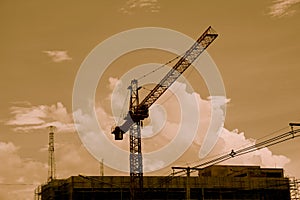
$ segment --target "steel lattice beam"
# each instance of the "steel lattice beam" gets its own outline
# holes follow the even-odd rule
[[[175,65],[168,73],[144,99],[141,103],[140,105],[145,105],[149,108],[168,88],[172,85],[185,70],[192,64],[209,45],[213,42],[218,35],[210,26],[185,54]]]
[[[134,112],[138,112],[139,110],[148,109],[178,78],[202,53],[216,38],[218,35],[210,26],[199,38],[177,63],[174,66],[162,80],[154,88],[144,99],[140,104],[137,104],[134,110],[130,110],[131,113],[129,113],[125,120],[126,120],[123,125],[115,127],[115,128],[112,132],[115,136],[115,140],[122,140],[123,138],[122,134],[128,131],[135,120],[132,116],[133,116]],[[142,121],[145,118],[141,118]]]
[[[131,126],[129,130],[130,137],[130,177],[131,177],[130,181],[131,181],[130,185],[131,199],[137,199],[137,196],[140,196],[143,188],[143,165],[142,161],[141,140],[141,135],[140,120],[136,120]],[[131,113],[135,113],[139,102],[138,88],[138,84],[137,80],[132,80],[131,82],[130,91],[131,89],[130,102],[129,109]]]
[[[54,147],[54,131],[55,127],[53,126],[49,126],[49,139],[48,154],[48,181],[51,181],[57,177],[55,177],[56,175],[55,168],[56,168],[55,164]]]

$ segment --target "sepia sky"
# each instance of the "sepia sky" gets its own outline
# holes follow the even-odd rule
[[[183,1],[175,0],[147,0],[75,1],[46,1],[30,0],[26,1],[0,0],[0,22],[1,26],[0,49],[0,86],[1,90],[0,101],[0,199],[32,199],[33,190],[37,185],[45,182],[47,177],[47,155],[48,131],[46,127],[52,123],[60,128],[56,137],[56,153],[57,177],[62,178],[80,174],[94,175],[99,173],[99,162],[90,155],[82,144],[73,126],[72,109],[72,94],[75,79],[81,64],[94,47],[113,35],[133,28],[152,27],[168,28],[185,34],[194,39],[198,38],[208,26],[212,26],[219,34],[217,40],[208,48],[208,52],[216,64],[223,79],[228,100],[225,127],[227,135],[221,138],[229,149],[241,147],[247,143],[287,131],[289,122],[300,122],[300,86],[299,82],[300,66],[300,0],[254,0],[250,1],[230,0],[225,1],[217,0],[208,1],[194,0]],[[164,63],[176,56],[170,54],[147,50],[140,52],[131,53],[115,61],[108,69],[99,83],[96,98],[100,118],[109,119],[110,110],[108,98],[115,81],[133,66],[151,62]],[[273,165],[261,165],[269,167],[279,167],[283,162],[286,175],[300,177],[299,138],[269,148],[269,158],[274,158]],[[209,95],[201,78],[192,75],[187,77],[205,104]],[[197,160],[190,160],[190,153],[197,152],[195,149],[190,151],[177,163],[183,166],[197,164]],[[106,166],[107,175],[116,175],[120,173]],[[230,146],[230,141],[239,141],[234,146]],[[150,140],[147,144],[150,152],[152,145]],[[107,51],[118,49],[117,44]],[[233,164],[244,164],[236,159]],[[214,149],[215,154],[224,153]],[[157,174],[166,175],[167,170]],[[123,148],[128,144],[119,145]]]

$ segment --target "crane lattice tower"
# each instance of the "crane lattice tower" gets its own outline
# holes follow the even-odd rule
[[[56,175],[56,170],[54,150],[54,133],[55,127],[53,126],[49,126],[49,138],[48,155],[48,181],[55,179]]]

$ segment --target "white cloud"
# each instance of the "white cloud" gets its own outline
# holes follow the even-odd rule
[[[47,128],[51,125],[56,127],[58,131],[66,132],[70,132],[74,130],[74,128],[71,114],[68,113],[67,110],[61,102],[48,106],[49,105],[43,105],[33,106],[30,104],[14,106],[10,108],[13,117],[5,123],[8,125],[15,126],[14,129],[16,131],[23,131],[27,132],[32,130],[43,129]]]
[[[164,161],[160,160],[152,160],[144,158],[143,159],[144,171],[157,171],[155,170],[160,169],[165,165]]]
[[[43,53],[47,54],[52,60],[54,62],[60,62],[68,60],[72,60],[72,59],[67,53],[67,51],[51,50],[52,51],[48,50],[47,51],[43,51]]]
[[[125,4],[119,11],[125,14],[133,14],[137,9],[141,9],[146,12],[150,12],[154,13],[159,12],[160,8],[160,5],[158,4],[158,0],[128,0]]]
[[[19,131],[26,131],[45,128],[52,123],[62,131],[74,131],[72,117],[63,104],[59,102],[53,105],[43,105],[33,106],[27,102],[22,105],[22,102],[11,108],[11,112],[14,116],[6,124],[13,126]],[[18,154],[20,148],[11,143],[0,142],[0,183],[40,183],[46,181],[47,171],[47,164],[22,158]],[[167,95],[161,99],[161,106],[154,106],[151,115],[152,121],[147,130],[150,137],[142,140],[143,152],[147,152],[156,151],[162,148],[172,140],[178,131],[179,123],[180,109],[174,109],[179,105],[175,97]],[[99,165],[97,160],[90,156],[84,146],[72,136],[72,140],[61,141],[55,146],[57,178],[66,178],[72,175],[83,174],[98,174],[99,170]],[[171,165],[184,165],[192,161],[200,161],[198,154],[204,139],[203,136],[211,119],[211,100],[203,100],[199,94],[192,95],[187,93],[185,101],[189,98],[197,98],[200,110],[200,120],[199,129],[196,137],[190,150],[175,162]],[[268,148],[266,148],[234,158],[221,164],[258,165],[265,167],[283,167],[289,162],[288,158],[282,155],[274,155]],[[240,133],[236,130],[230,131],[224,128],[221,133],[218,142],[211,153],[208,157],[229,152],[240,148],[255,144],[255,140],[250,138],[246,138],[244,133]],[[0,191],[0,199],[32,199],[34,189],[37,185],[27,185],[23,186],[10,188],[1,186]],[[128,134],[125,135],[124,141],[118,143],[114,141],[110,131],[113,119],[101,106],[96,104],[96,110],[98,119],[107,136],[116,145],[125,150],[128,150]],[[155,170],[165,165],[164,160],[156,160],[156,161],[144,159],[144,168],[150,170]],[[114,86],[119,87],[121,83],[116,79],[113,78],[109,80],[109,86],[112,90]],[[182,83],[176,83],[176,92],[186,93],[186,86],[181,87]],[[113,174],[115,175],[122,174],[106,167],[106,174]],[[152,133],[158,130],[163,130],[158,134]],[[89,118],[83,116],[82,120],[89,120]],[[97,147],[102,146],[97,143]],[[164,124],[161,122],[167,120]]]
[[[197,152],[193,155],[185,155],[173,164],[181,162],[187,163],[196,160],[200,161],[218,155],[222,155],[229,152],[233,149],[236,150],[245,147],[253,145],[257,142],[254,139],[245,137],[244,133],[240,133],[236,130],[230,131],[225,128],[221,128],[221,129],[217,143],[209,154],[204,158],[199,155],[200,149],[203,145],[204,137],[210,123],[214,123],[211,118],[211,111],[216,112],[223,112],[222,106],[229,103],[230,99],[219,98],[215,97],[209,97],[208,100],[203,100],[198,93],[188,94],[186,91],[186,86],[180,82],[175,82],[172,87],[176,88],[176,93],[185,93],[184,98],[182,101],[188,103],[192,98],[196,98],[200,109],[200,122],[196,137],[194,141],[192,152]],[[180,110],[179,105],[174,95],[172,96],[167,94],[163,96],[156,102],[159,106],[153,106],[150,111],[150,123],[142,129],[142,133],[147,135],[142,142],[143,148],[142,146],[143,152],[147,152],[158,151],[169,143],[176,135],[180,126]],[[264,148],[227,161],[221,164],[257,165],[264,167],[284,167],[289,161],[288,157],[281,155],[274,155],[268,148]],[[162,165],[163,165],[163,160],[158,160],[153,163],[145,162],[143,167],[150,169],[156,169]],[[117,99],[124,99],[123,98],[121,93],[116,92],[114,98],[117,100],[113,101],[118,103]],[[190,121],[197,116],[189,115]],[[122,103],[113,106],[118,106],[120,112]],[[216,101],[213,108],[211,102]],[[122,82],[117,87],[122,86]],[[157,130],[162,131],[157,134]],[[114,83],[117,82],[114,78]],[[221,113],[220,116],[224,116]]]
[[[97,174],[99,165],[97,161],[91,156],[89,155],[87,151],[83,145],[79,143],[74,141],[68,141],[70,142],[61,143],[57,144],[55,155],[56,157],[56,170],[57,178],[67,178],[67,177],[79,174]]]
[[[264,148],[239,156],[235,157],[224,162],[221,164],[227,164],[250,165],[258,165],[262,167],[283,167],[290,162],[290,159],[285,156],[281,155],[274,155],[269,148]],[[252,146],[256,144],[256,140],[251,138],[246,138],[243,132],[239,133],[237,129],[232,131],[230,131],[224,128],[220,135],[219,140],[210,156],[214,154],[221,156],[222,155],[227,154],[231,152],[231,150],[237,151],[237,150]]]
[[[117,86],[122,83],[121,82],[119,79],[113,77],[109,77],[109,86],[110,90],[112,90]]]
[[[58,131],[65,132],[75,132],[72,116],[61,102],[51,105],[43,105],[33,106],[27,102],[24,106],[19,105],[11,107],[12,119],[6,122],[9,125],[14,126],[14,130],[19,131],[30,131],[40,129],[44,129],[52,124],[57,127]],[[163,103],[159,106],[154,106],[150,111],[151,122],[141,131],[148,136],[143,140],[143,150],[147,152],[156,151],[162,148],[172,140],[177,133],[181,122],[180,115],[181,111],[180,108],[174,109],[180,105],[174,96],[165,95],[161,97],[157,103]],[[196,93],[191,94],[187,93],[185,84],[175,82],[174,85],[176,93],[186,93],[181,101],[186,102],[196,98],[200,109],[200,122],[196,137],[194,141],[194,147],[199,156],[199,151],[203,144],[208,126],[211,121],[211,111],[216,109],[211,108],[211,102],[215,99],[204,100]],[[246,164],[255,164],[267,167],[278,166],[284,167],[290,160],[284,156],[273,155],[270,149],[266,148],[239,157],[238,159],[233,159],[227,163]],[[241,147],[255,144],[255,140],[246,138],[244,134],[237,131],[230,131],[223,128],[219,136],[218,142],[208,156],[229,152],[233,149],[236,150]],[[96,113],[101,126],[109,139],[114,143],[113,136],[109,133],[113,122],[113,117],[104,110],[100,104],[96,104]],[[119,87],[123,84],[117,78],[109,78],[109,87],[111,90],[115,87]],[[17,150],[14,146],[8,143],[0,145],[0,150],[4,149],[7,151],[13,152]],[[124,142],[115,144],[123,149],[127,149],[128,142]],[[80,161],[81,158],[75,155],[71,155],[74,161]],[[125,98],[117,92],[114,98],[119,99]],[[79,113],[80,117],[82,115],[82,120],[89,121],[89,119]],[[200,158],[195,154],[193,158],[188,158],[194,160]],[[188,115],[191,119],[186,121],[190,121],[197,116]],[[116,106],[124,105],[123,102]],[[68,156],[64,158],[68,161]],[[157,134],[158,130],[161,133]]]
[[[34,199],[34,190],[40,185],[46,183],[47,179],[48,165],[45,163],[22,157],[19,154],[22,149],[11,142],[8,143],[0,141],[0,158],[1,162],[0,167],[0,199],[11,200],[21,199],[22,200],[30,200]],[[71,176],[81,174],[94,175],[99,174],[99,163],[92,157],[88,153],[84,146],[80,144],[76,136],[70,138],[62,143],[55,143],[56,176],[58,178],[67,178]],[[45,156],[47,156],[46,152]]]
[[[295,14],[296,12],[296,10],[291,8],[297,6],[295,5],[300,3],[300,0],[274,0],[273,3],[274,3],[271,7],[270,5],[270,10],[268,14],[273,17],[278,17],[278,18],[286,16],[291,16]]]
[[[10,142],[7,143],[0,141],[0,158],[1,162],[0,169],[0,179],[2,184],[0,188],[0,199],[13,200],[18,199],[22,199],[26,200],[29,199],[33,199],[34,189],[40,184],[46,181],[47,173],[47,165],[44,163],[36,161],[25,159],[19,156],[17,152],[21,149]]]

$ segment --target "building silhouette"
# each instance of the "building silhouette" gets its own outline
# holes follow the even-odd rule
[[[283,169],[273,168],[261,168],[258,166],[235,166],[215,165],[199,170],[197,176],[170,176],[166,177],[162,176],[144,176],[142,194],[139,195],[144,199],[187,199],[187,197],[191,199],[249,199],[253,200],[258,199],[270,200],[275,199],[286,200],[290,199],[289,179],[284,177]],[[80,176],[72,176],[66,179],[55,179],[42,186],[39,195],[39,199],[46,200],[54,199],[57,200],[71,200],[114,199],[130,199],[130,176]]]

